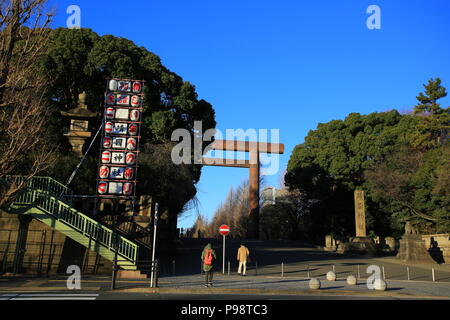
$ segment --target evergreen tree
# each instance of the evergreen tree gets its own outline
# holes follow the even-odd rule
[[[107,78],[132,78],[146,81],[141,144],[143,146],[139,162],[138,193],[151,195],[154,201],[159,202],[162,216],[166,217],[171,229],[175,230],[177,216],[196,193],[195,185],[200,179],[201,165],[173,165],[171,158],[171,134],[175,129],[182,128],[189,130],[193,136],[194,121],[202,121],[203,130],[214,128],[216,124],[214,108],[206,100],[198,99],[195,86],[165,67],[158,56],[145,48],[138,46],[130,40],[110,35],[99,36],[90,29],[73,29],[59,28],[51,31],[47,53],[41,60],[45,75],[50,82],[47,92],[48,103],[54,108],[49,128],[53,133],[48,136],[49,143],[60,145],[59,164],[47,173],[65,182],[77,164],[76,160],[70,160],[70,146],[63,135],[64,127],[69,126],[61,119],[60,112],[76,107],[79,93],[85,91],[88,96],[87,105],[100,116],[93,123],[94,133],[100,125]],[[95,192],[95,177],[97,173],[98,145],[96,142],[88,159],[81,168],[72,185],[77,193],[88,194]]]
[[[450,107],[446,108],[441,108],[441,105],[438,100],[447,96],[446,88],[442,86],[440,78],[430,79],[426,85],[424,85],[425,91],[420,93],[417,97],[418,103],[414,109],[414,114],[419,116],[419,122],[416,129],[412,143],[414,147],[417,147],[425,150],[433,148],[445,142],[448,138],[450,127]]]
[[[402,115],[395,111],[362,115],[353,112],[343,120],[334,120],[324,124],[319,124],[316,130],[311,130],[303,142],[293,150],[285,178],[286,185],[292,190],[298,190],[306,197],[310,212],[305,217],[305,222],[316,236],[315,240],[320,241],[325,234],[333,233],[344,236],[354,236],[354,214],[353,191],[360,188],[366,191],[366,223],[368,233],[384,236],[402,234],[405,221],[412,219],[420,225],[422,231],[445,232],[450,231],[449,215],[450,209],[450,196],[448,151],[450,142],[448,141],[449,117],[450,108],[442,108],[438,101],[447,94],[439,79],[431,79],[417,98],[419,102],[412,115]]]
[[[441,79],[437,78],[435,79],[431,78],[428,82],[428,84],[424,85],[425,93],[422,92],[416,97],[419,102],[414,109],[414,114],[426,113],[435,114],[442,114],[443,110],[440,105],[437,101],[442,98],[447,96],[446,88],[441,85]]]

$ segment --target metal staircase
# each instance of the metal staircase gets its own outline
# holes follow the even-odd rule
[[[49,177],[35,177],[26,181],[26,186],[9,206],[9,212],[28,215],[44,223],[74,240],[84,246],[96,252],[108,260],[114,261],[117,253],[117,265],[125,270],[137,270],[138,245],[73,208],[71,204],[73,192],[62,184]],[[16,182],[26,178],[20,177],[8,177],[8,181],[14,179]]]

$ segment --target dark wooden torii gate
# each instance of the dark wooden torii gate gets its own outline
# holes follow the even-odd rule
[[[249,225],[247,235],[247,239],[259,239],[259,202],[260,180],[260,153],[279,154],[284,154],[284,144],[269,143],[246,141],[220,140],[216,140],[209,146],[207,151],[212,150],[217,150],[241,152],[250,152],[250,160],[245,160],[218,158],[202,158],[202,165],[211,166],[233,167],[244,168],[249,168],[249,204],[250,208],[249,213]]]

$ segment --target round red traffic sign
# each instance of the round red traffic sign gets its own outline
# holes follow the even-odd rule
[[[228,225],[221,225],[219,228],[219,233],[224,236],[228,235],[230,231],[230,229]]]

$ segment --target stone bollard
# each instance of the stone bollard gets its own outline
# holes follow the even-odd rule
[[[379,278],[380,279],[376,279],[373,284],[374,289],[380,291],[385,291],[387,288],[387,284],[384,280]]]
[[[357,285],[357,280],[355,276],[351,275],[347,277],[347,284],[352,285]]]
[[[321,283],[319,279],[315,278],[311,278],[311,280],[309,282],[309,288],[315,290],[320,289],[321,287]]]
[[[336,275],[333,271],[329,271],[326,276],[327,280],[330,281],[335,281],[336,279]]]

